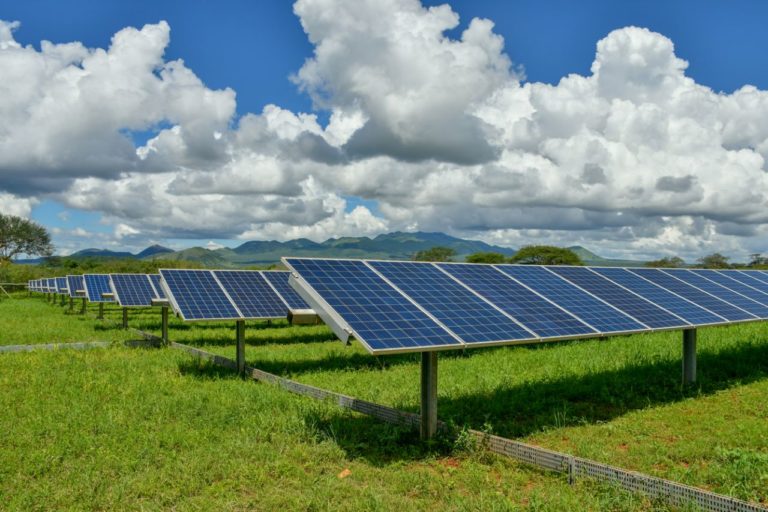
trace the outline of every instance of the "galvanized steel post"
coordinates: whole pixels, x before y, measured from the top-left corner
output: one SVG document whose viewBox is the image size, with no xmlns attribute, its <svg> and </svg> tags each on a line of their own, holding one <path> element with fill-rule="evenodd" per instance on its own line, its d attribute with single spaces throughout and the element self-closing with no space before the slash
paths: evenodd
<svg viewBox="0 0 768 512">
<path fill-rule="evenodd" d="M 422 352 L 421 357 L 421 411 L 420 436 L 422 440 L 432 439 L 437 431 L 437 384 L 438 356 L 437 352 Z"/>
<path fill-rule="evenodd" d="M 236 336 L 237 340 L 236 357 L 238 373 L 242 375 L 245 370 L 245 348 L 244 344 L 245 328 L 245 320 L 238 320 L 236 323 Z"/>
<path fill-rule="evenodd" d="M 683 354 L 682 358 L 683 372 L 682 379 L 684 384 L 693 384 L 696 380 L 696 342 L 697 338 L 696 329 L 683 329 Z"/>
</svg>

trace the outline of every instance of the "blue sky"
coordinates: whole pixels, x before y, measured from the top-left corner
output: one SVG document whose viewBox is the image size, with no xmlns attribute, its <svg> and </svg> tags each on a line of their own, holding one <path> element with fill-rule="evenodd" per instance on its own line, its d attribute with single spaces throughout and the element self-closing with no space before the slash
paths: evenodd
<svg viewBox="0 0 768 512">
<path fill-rule="evenodd" d="M 139 27 L 165 20 L 170 26 L 170 42 L 165 50 L 164 61 L 179 59 L 211 90 L 230 88 L 236 93 L 236 107 L 229 123 L 234 132 L 242 115 L 259 114 L 268 103 L 297 114 L 303 112 L 316 114 L 320 128 L 325 128 L 333 111 L 348 108 L 335 99 L 330 104 L 316 109 L 308 92 L 291 79 L 312 56 L 316 45 L 310 42 L 290 1 L 134 1 L 130 2 L 50 1 L 31 0 L 22 2 L 0 2 L 0 19 L 22 23 L 13 33 L 16 42 L 40 50 L 40 40 L 62 43 L 78 41 L 89 48 L 108 48 L 113 35 L 125 27 Z M 668 37 L 674 44 L 674 55 L 690 63 L 684 75 L 716 92 L 731 93 L 748 83 L 760 90 L 768 89 L 768 68 L 764 64 L 768 38 L 763 21 L 768 18 L 768 3 L 755 1 L 722 2 L 718 1 L 524 1 L 511 2 L 455 0 L 449 4 L 462 21 L 444 35 L 457 40 L 474 17 L 493 20 L 493 33 L 504 37 L 502 52 L 511 60 L 512 69 L 523 70 L 526 82 L 557 85 L 563 77 L 573 73 L 589 77 L 597 43 L 615 29 L 635 25 Z M 214 229 L 199 233 L 182 228 L 166 232 L 160 229 L 145 229 L 140 219 L 101 208 L 80 209 L 49 193 L 38 193 L 31 217 L 61 232 L 55 235 L 70 249 L 103 242 L 99 237 L 66 239 L 68 230 L 79 228 L 106 238 L 122 220 L 143 235 L 110 241 L 114 246 L 137 247 L 148 241 L 181 246 L 203 244 L 209 240 L 226 245 L 237 245 L 249 234 L 268 237 L 271 231 L 244 230 L 236 236 L 229 232 L 217 237 Z M 585 226 L 521 224 L 492 225 L 484 219 L 447 230 L 511 246 L 541 236 L 538 230 L 549 229 L 564 241 L 589 245 L 590 238 L 580 238 Z M 345 201 L 343 208 L 347 215 L 360 206 L 385 223 L 369 222 L 371 232 L 388 227 L 394 229 L 408 228 L 409 223 L 392 212 L 396 202 L 382 208 L 386 197 L 358 186 L 332 192 Z M 764 225 L 753 220 L 747 229 L 737 221 L 728 220 L 729 225 L 717 227 L 718 232 L 741 237 L 742 242 L 732 244 L 732 250 L 742 254 L 758 247 L 737 233 L 754 233 L 754 227 Z M 132 137 L 137 148 L 172 125 L 164 119 L 142 129 L 124 128 L 119 131 Z M 593 249 L 600 253 L 599 241 L 611 240 L 603 252 L 618 254 L 624 234 L 606 237 L 597 234 L 612 227 L 603 220 L 593 231 Z M 711 248 L 689 244 L 669 251 L 692 254 Z M 315 236 L 355 234 L 340 228 L 314 230 Z M 421 221 L 418 228 L 433 229 L 440 222 Z M 443 2 L 424 1 L 424 6 L 438 6 Z M 573 229 L 572 241 L 564 234 Z M 358 221 L 343 225 L 361 225 Z M 686 226 L 696 225 L 695 219 Z"/>
</svg>

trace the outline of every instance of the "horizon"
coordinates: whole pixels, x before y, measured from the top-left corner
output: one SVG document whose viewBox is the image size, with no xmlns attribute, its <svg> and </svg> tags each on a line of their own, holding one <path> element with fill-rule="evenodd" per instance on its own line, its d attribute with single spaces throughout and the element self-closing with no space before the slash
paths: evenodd
<svg viewBox="0 0 768 512">
<path fill-rule="evenodd" d="M 89 247 L 135 253 L 155 243 L 175 250 L 196 246 L 233 248 L 247 241 L 370 237 L 393 232 L 436 232 L 511 248 L 529 245 L 582 246 L 605 258 L 647 260 L 675 255 L 691 261 L 716 251 L 739 261 L 766 250 L 768 235 L 768 68 L 752 65 L 768 48 L 768 36 L 758 22 L 768 14 L 768 5 L 745 1 L 726 4 L 652 1 L 640 5 L 592 0 L 577 5 L 564 1 L 515 3 L 397 0 L 349 4 L 317 1 L 160 5 L 147 1 L 93 6 L 83 0 L 45 1 L 0 6 L 0 70 L 8 79 L 0 126 L 0 211 L 30 218 L 50 229 L 58 252 L 67 255 Z"/>
</svg>

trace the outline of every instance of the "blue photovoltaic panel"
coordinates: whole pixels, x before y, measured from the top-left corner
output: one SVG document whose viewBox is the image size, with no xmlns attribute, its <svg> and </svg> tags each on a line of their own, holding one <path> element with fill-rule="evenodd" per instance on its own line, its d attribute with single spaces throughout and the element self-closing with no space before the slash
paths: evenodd
<svg viewBox="0 0 768 512">
<path fill-rule="evenodd" d="M 570 314 L 562 310 L 493 267 L 485 265 L 465 264 L 440 264 L 439 266 L 485 298 L 509 314 L 538 336 L 543 338 L 564 337 L 571 337 L 597 333 L 596 331 Z"/>
<path fill-rule="evenodd" d="M 673 271 L 667 270 L 662 271 L 668 274 L 672 275 L 682 280 L 691 285 L 696 287 L 746 311 L 759 318 L 768 318 L 768 307 L 761 304 L 707 279 L 689 270 L 678 269 Z"/>
<path fill-rule="evenodd" d="M 55 279 L 50 278 L 47 278 L 43 279 L 45 291 L 48 293 L 50 293 L 54 291 L 53 287 L 55 282 Z"/>
<path fill-rule="evenodd" d="M 671 275 L 654 268 L 633 268 L 628 270 L 633 273 L 653 282 L 699 305 L 704 308 L 725 318 L 730 321 L 751 320 L 755 319 L 755 316 L 711 295 L 675 278 Z"/>
<path fill-rule="evenodd" d="M 68 275 L 67 278 L 68 291 L 70 297 L 78 297 L 82 296 L 77 294 L 78 290 L 84 290 L 84 286 L 83 277 L 80 275 Z"/>
<path fill-rule="evenodd" d="M 145 274 L 111 274 L 110 277 L 113 291 L 115 295 L 115 299 L 122 307 L 142 307 L 151 306 L 152 299 L 156 297 L 148 276 Z"/>
<path fill-rule="evenodd" d="M 111 290 L 109 282 L 109 275 L 105 274 L 85 274 L 84 279 L 86 294 L 89 302 L 113 302 L 113 299 L 103 298 L 102 293 L 111 293 Z"/>
<path fill-rule="evenodd" d="M 722 323 L 727 320 L 661 287 L 634 274 L 623 268 L 610 268 L 603 267 L 591 269 L 616 283 L 629 289 L 648 300 L 674 313 L 694 325 L 701 325 Z"/>
<path fill-rule="evenodd" d="M 58 277 L 56 278 L 56 282 L 57 292 L 60 294 L 68 294 L 68 290 L 67 279 L 66 277 Z"/>
<path fill-rule="evenodd" d="M 719 272 L 731 278 L 765 293 L 768 293 L 768 282 L 764 282 L 759 279 L 755 278 L 756 272 L 752 271 L 726 270 L 721 270 Z"/>
<path fill-rule="evenodd" d="M 161 279 L 159 274 L 150 274 L 149 277 L 152 283 L 155 293 L 156 298 L 161 299 L 166 299 L 165 293 L 161 285 L 160 281 Z"/>
<path fill-rule="evenodd" d="M 648 330 L 645 326 L 634 320 L 625 314 L 590 295 L 559 276 L 543 267 L 523 265 L 497 265 L 496 267 L 554 303 L 566 310 L 602 333 L 638 331 Z"/>
<path fill-rule="evenodd" d="M 284 259 L 318 295 L 334 310 L 338 313 L 351 328 L 356 338 L 373 352 L 416 350 L 443 348 L 457 348 L 464 345 L 391 286 L 361 261 L 296 259 Z"/>
<path fill-rule="evenodd" d="M 168 289 L 171 301 L 176 307 L 178 312 L 184 320 L 216 320 L 241 319 L 242 317 L 214 277 L 211 271 L 200 270 L 161 269 L 160 273 Z"/>
<path fill-rule="evenodd" d="M 761 304 L 768 307 L 768 294 L 762 292 L 752 287 L 746 285 L 737 280 L 730 278 L 728 274 L 721 273 L 715 270 L 700 269 L 698 270 L 690 270 L 700 276 L 710 280 L 735 292 Z"/>
<path fill-rule="evenodd" d="M 767 273 L 760 271 L 754 270 L 756 271 L 737 271 L 748 275 L 754 279 L 756 279 L 765 283 L 768 283 L 768 273 Z"/>
<path fill-rule="evenodd" d="M 263 271 L 262 275 L 274 288 L 279 295 L 291 310 L 309 310 L 313 308 L 289 285 L 290 272 L 286 271 Z"/>
<path fill-rule="evenodd" d="M 493 342 L 535 339 L 536 335 L 526 330 L 513 320 L 470 291 L 430 263 L 400 262 L 388 262 L 377 261 L 368 263 L 391 282 L 449 329 L 468 343 Z"/>
<path fill-rule="evenodd" d="M 630 292 L 587 268 L 574 266 L 572 267 L 548 267 L 554 272 L 570 281 L 650 327 L 658 328 L 688 327 L 690 324 L 648 301 Z"/>
<path fill-rule="evenodd" d="M 258 271 L 222 271 L 218 270 L 213 272 L 219 282 L 245 318 L 252 319 L 286 318 L 287 314 L 287 308 L 285 304 L 265 280 Z"/>
</svg>

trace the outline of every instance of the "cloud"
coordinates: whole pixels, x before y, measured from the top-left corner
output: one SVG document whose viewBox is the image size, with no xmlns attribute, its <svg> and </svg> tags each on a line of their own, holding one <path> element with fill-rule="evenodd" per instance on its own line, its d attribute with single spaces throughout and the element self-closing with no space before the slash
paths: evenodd
<svg viewBox="0 0 768 512">
<path fill-rule="evenodd" d="M 716 92 L 685 75 L 689 63 L 677 56 L 671 39 L 643 28 L 625 26 L 600 39 L 589 75 L 570 74 L 553 85 L 527 81 L 505 53 L 504 43 L 489 20 L 474 19 L 461 26 L 458 15 L 447 5 L 425 8 L 416 0 L 298 0 L 293 8 L 315 50 L 292 79 L 330 118 L 324 126 L 313 113 L 292 112 L 274 104 L 236 118 L 235 92 L 208 89 L 182 61 L 164 61 L 171 30 L 166 23 L 123 29 L 114 36 L 108 49 L 93 49 L 76 42 L 23 47 L 12 38 L 19 23 L 0 22 L 0 71 L 6 79 L 0 83 L 0 206 L 28 213 L 36 197 L 54 198 L 73 208 L 99 212 L 115 227 L 112 242 L 129 245 L 148 238 L 241 239 L 370 235 L 393 229 L 441 230 L 515 247 L 527 243 L 583 244 L 598 252 L 620 256 L 695 255 L 716 250 L 740 255 L 762 249 L 768 222 L 768 92 L 747 85 L 730 94 Z M 376 203 L 376 213 L 361 205 L 351 209 L 344 198 L 352 195 Z M 129 133 L 148 130 L 158 133 L 138 148 Z"/>
<path fill-rule="evenodd" d="M 5 193 L 0 190 L 0 213 L 7 215 L 12 215 L 27 218 L 29 218 L 31 213 L 32 208 L 37 201 L 33 199 L 18 197 L 8 193 Z M 2 31 L 0 31 L 0 41 L 2 41 Z"/>
</svg>

